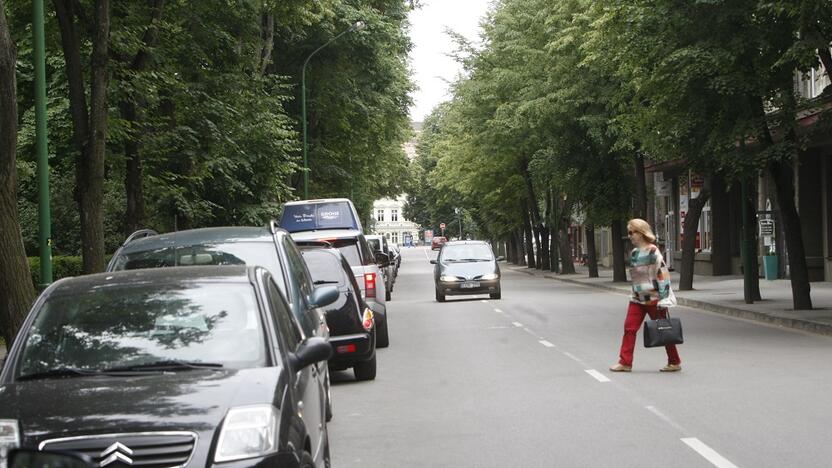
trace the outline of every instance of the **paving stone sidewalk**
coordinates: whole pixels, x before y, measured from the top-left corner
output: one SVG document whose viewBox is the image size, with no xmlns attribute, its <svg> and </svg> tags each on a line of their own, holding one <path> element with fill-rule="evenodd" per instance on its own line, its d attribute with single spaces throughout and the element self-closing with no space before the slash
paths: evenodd
<svg viewBox="0 0 832 468">
<path fill-rule="evenodd" d="M 760 280 L 760 289 L 763 300 L 750 305 L 745 303 L 743 295 L 743 276 L 713 276 L 695 275 L 694 280 L 694 291 L 679 291 L 676 287 L 679 283 L 679 272 L 674 270 L 671 274 L 675 293 L 679 304 L 690 307 L 815 333 L 832 336 L 832 282 L 811 282 L 811 296 L 814 310 L 796 312 L 793 308 L 791 285 L 789 280 Z M 523 273 L 586 286 L 605 289 L 629 295 L 630 283 L 612 282 L 612 269 L 599 268 L 599 278 L 588 278 L 588 269 L 584 266 L 576 266 L 577 274 L 565 275 L 506 264 L 509 269 Z"/>
</svg>

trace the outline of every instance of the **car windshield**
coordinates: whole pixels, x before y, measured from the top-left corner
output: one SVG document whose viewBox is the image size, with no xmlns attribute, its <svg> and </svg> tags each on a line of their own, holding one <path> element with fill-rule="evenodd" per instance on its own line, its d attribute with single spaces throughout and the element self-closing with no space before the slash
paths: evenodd
<svg viewBox="0 0 832 468">
<path fill-rule="evenodd" d="M 49 297 L 43 304 L 26 336 L 18 368 L 18 379 L 62 369 L 97 372 L 175 362 L 197 365 L 201 363 L 233 368 L 261 367 L 266 365 L 266 347 L 254 289 L 249 283 L 203 283 L 189 282 L 166 286 L 156 284 L 98 287 L 76 294 Z"/>
<path fill-rule="evenodd" d="M 485 244 L 462 244 L 460 245 L 445 245 L 442 251 L 442 261 L 447 262 L 474 262 L 489 261 L 493 260 L 493 255 L 489 246 Z"/>
<path fill-rule="evenodd" d="M 217 265 L 255 265 L 265 267 L 270 273 L 285 294 L 285 283 L 276 247 L 272 241 L 266 242 L 234 242 L 163 247 L 163 248 L 121 254 L 114 263 L 113 271 L 180 266 Z"/>
</svg>

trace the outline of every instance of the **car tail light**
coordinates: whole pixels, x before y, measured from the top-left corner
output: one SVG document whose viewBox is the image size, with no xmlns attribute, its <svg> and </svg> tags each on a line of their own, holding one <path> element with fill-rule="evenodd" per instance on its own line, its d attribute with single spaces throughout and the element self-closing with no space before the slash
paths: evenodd
<svg viewBox="0 0 832 468">
<path fill-rule="evenodd" d="M 355 344 L 347 344 L 349 345 L 344 345 L 336 347 L 336 353 L 338 354 L 355 353 L 357 348 Z"/>
<path fill-rule="evenodd" d="M 369 308 L 365 308 L 362 325 L 365 330 L 369 332 L 372 328 L 374 324 L 374 320 L 373 313 Z"/>
<path fill-rule="evenodd" d="M 366 296 L 368 298 L 376 298 L 376 273 L 365 273 L 364 276 Z"/>
</svg>

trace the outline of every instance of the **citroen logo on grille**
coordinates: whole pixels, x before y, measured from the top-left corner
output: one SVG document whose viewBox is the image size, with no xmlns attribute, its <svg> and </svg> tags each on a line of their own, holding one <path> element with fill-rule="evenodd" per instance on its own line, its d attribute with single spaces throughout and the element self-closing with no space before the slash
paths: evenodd
<svg viewBox="0 0 832 468">
<path fill-rule="evenodd" d="M 99 456 L 102 460 L 99 464 L 100 467 L 104 467 L 119 460 L 126 465 L 133 465 L 133 460 L 127 456 L 132 455 L 134 451 L 119 442 L 115 442 L 103 451 Z"/>
</svg>

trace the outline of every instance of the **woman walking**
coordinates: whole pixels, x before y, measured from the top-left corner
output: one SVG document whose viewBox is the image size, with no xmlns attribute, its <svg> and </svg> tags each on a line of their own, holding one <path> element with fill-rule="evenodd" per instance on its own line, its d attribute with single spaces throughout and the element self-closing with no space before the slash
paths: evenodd
<svg viewBox="0 0 832 468">
<path fill-rule="evenodd" d="M 618 363 L 609 368 L 614 372 L 631 372 L 633 357 L 637 333 L 646 315 L 653 319 L 666 316 L 666 308 L 659 308 L 660 300 L 670 298 L 670 276 L 658 247 L 654 243 L 656 238 L 647 222 L 636 217 L 627 223 L 628 236 L 635 247 L 630 256 L 630 273 L 633 293 L 631 297 L 624 325 L 624 331 Z M 675 345 L 667 345 L 668 364 L 659 370 L 662 372 L 675 372 L 681 370 L 681 361 Z"/>
</svg>

